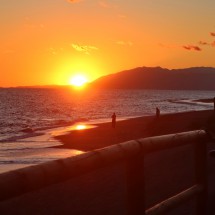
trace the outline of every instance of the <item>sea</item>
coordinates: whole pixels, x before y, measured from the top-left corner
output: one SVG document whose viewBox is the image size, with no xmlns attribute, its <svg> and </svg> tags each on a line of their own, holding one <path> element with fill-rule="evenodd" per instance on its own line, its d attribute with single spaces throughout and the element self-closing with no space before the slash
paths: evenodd
<svg viewBox="0 0 215 215">
<path fill-rule="evenodd" d="M 122 120 L 142 116 L 154 115 L 156 107 L 159 107 L 162 114 L 213 109 L 213 103 L 204 103 L 195 100 L 214 98 L 215 91 L 188 91 L 166 90 L 75 90 L 72 88 L 0 88 L 0 173 L 1 173 L 53 160 L 77 155 L 83 153 L 82 151 L 58 148 L 62 143 L 53 138 L 60 134 L 64 134 L 73 130 L 86 128 L 91 129 L 91 124 L 110 121 L 112 113 L 115 112 L 117 116 L 117 120 Z"/>
</svg>

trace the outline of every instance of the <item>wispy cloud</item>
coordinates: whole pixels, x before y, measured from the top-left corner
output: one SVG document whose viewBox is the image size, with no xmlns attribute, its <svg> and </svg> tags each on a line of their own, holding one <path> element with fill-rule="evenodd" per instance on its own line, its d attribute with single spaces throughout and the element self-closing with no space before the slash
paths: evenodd
<svg viewBox="0 0 215 215">
<path fill-rule="evenodd" d="M 116 41 L 117 46 L 118 45 L 124 46 L 128 45 L 126 46 L 132 46 L 133 44 L 133 42 L 129 41 Z"/>
<path fill-rule="evenodd" d="M 67 0 L 67 2 L 72 3 L 76 3 L 82 1 L 80 0 Z"/>
<path fill-rule="evenodd" d="M 191 45 L 186 45 L 182 46 L 183 49 L 191 51 L 202 51 L 202 50 L 199 46 Z"/>
<path fill-rule="evenodd" d="M 112 4 L 106 1 L 102 0 L 100 0 L 99 2 L 98 0 L 98 5 L 103 8 L 112 9 L 116 9 L 118 6 L 114 4 Z"/>
<path fill-rule="evenodd" d="M 210 35 L 214 37 L 215 37 L 215 32 L 210 32 Z"/>
<path fill-rule="evenodd" d="M 51 47 L 46 50 L 53 55 L 57 55 L 62 53 L 64 50 L 64 48 L 60 47 L 62 48 L 55 48 Z"/>
<path fill-rule="evenodd" d="M 88 45 L 83 45 L 75 44 L 71 44 L 72 48 L 79 52 L 82 52 L 89 55 L 92 50 L 98 50 L 98 48 L 94 46 Z"/>
<path fill-rule="evenodd" d="M 193 51 L 202 51 L 202 50 L 199 46 L 193 45 L 168 45 L 160 43 L 161 44 L 157 44 L 160 46 L 165 48 L 174 49 L 179 49 L 183 48 L 184 50 Z"/>
<path fill-rule="evenodd" d="M 200 45 L 209 46 L 215 47 L 215 41 L 209 43 L 209 42 L 200 41 L 199 43 Z"/>
<path fill-rule="evenodd" d="M 209 42 L 204 40 L 200 40 L 196 45 L 171 45 L 161 44 L 160 42 L 159 46 L 167 48 L 183 48 L 184 50 L 193 51 L 200 51 L 204 50 L 200 47 L 206 46 L 211 47 L 215 47 L 215 41 Z M 210 36 L 215 37 L 215 32 L 210 32 L 210 34 L 209 32 Z"/>
<path fill-rule="evenodd" d="M 209 45 L 211 44 L 205 41 L 199 41 L 199 45 Z"/>
<path fill-rule="evenodd" d="M 50 53 L 54 55 L 57 55 L 58 54 L 57 50 L 52 47 L 50 47 L 49 50 Z"/>
</svg>

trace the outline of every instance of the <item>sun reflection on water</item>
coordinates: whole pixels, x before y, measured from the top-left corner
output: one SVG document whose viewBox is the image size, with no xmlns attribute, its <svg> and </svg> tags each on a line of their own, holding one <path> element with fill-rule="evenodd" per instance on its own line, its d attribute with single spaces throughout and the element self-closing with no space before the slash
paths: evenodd
<svg viewBox="0 0 215 215">
<path fill-rule="evenodd" d="M 87 128 L 87 126 L 83 124 L 78 124 L 80 125 L 76 125 L 76 130 L 83 130 Z"/>
<path fill-rule="evenodd" d="M 78 131 L 82 130 L 91 129 L 97 127 L 96 125 L 88 124 L 87 123 L 85 124 L 78 123 L 73 125 L 72 126 L 57 128 L 53 130 L 50 131 L 50 135 L 53 137 L 55 136 L 67 134 L 69 132 L 74 131 Z"/>
</svg>

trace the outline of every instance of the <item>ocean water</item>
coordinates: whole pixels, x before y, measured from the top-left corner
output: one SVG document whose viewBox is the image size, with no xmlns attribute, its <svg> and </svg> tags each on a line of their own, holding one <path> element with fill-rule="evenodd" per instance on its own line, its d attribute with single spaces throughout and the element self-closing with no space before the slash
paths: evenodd
<svg viewBox="0 0 215 215">
<path fill-rule="evenodd" d="M 72 125 L 81 121 L 90 121 L 94 120 L 101 121 L 109 120 L 114 111 L 117 115 L 117 119 L 155 114 L 155 108 L 159 107 L 162 113 L 184 112 L 184 111 L 212 109 L 214 104 L 197 102 L 193 100 L 213 98 L 215 95 L 215 91 L 197 91 L 137 90 L 103 90 L 97 91 L 93 90 L 87 91 L 75 91 L 69 88 L 44 89 L 16 88 L 0 89 L 0 172 L 4 172 L 10 170 L 60 158 L 75 155 L 82 152 L 76 150 L 58 149 L 53 147 L 61 144 L 52 137 L 55 135 L 72 129 L 76 129 Z"/>
</svg>

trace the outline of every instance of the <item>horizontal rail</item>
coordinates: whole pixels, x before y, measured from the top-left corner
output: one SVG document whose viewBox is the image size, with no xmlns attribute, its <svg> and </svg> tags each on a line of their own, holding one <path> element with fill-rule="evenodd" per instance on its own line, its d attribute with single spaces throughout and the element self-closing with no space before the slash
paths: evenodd
<svg viewBox="0 0 215 215">
<path fill-rule="evenodd" d="M 198 129 L 198 131 L 186 132 L 181 133 L 141 139 L 126 142 L 89 152 L 73 157 L 53 161 L 33 166 L 4 173 L 0 175 L 0 201 L 1 201 L 41 188 L 70 179 L 73 177 L 92 171 L 96 169 L 122 161 L 126 161 L 138 155 L 151 153 L 155 151 L 166 149 L 189 144 L 201 141 L 204 142 L 208 139 L 206 132 Z"/>
<path fill-rule="evenodd" d="M 201 185 L 195 185 L 190 188 L 186 190 L 185 190 L 178 194 L 158 204 L 147 210 L 146 210 L 145 214 L 148 215 L 154 215 L 165 214 L 171 210 L 175 207 L 178 206 L 183 203 L 190 199 L 194 196 L 202 192 L 203 190 L 203 186 Z"/>
</svg>

